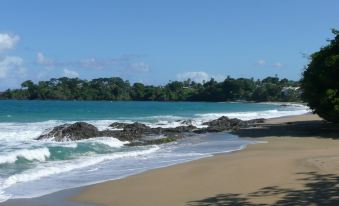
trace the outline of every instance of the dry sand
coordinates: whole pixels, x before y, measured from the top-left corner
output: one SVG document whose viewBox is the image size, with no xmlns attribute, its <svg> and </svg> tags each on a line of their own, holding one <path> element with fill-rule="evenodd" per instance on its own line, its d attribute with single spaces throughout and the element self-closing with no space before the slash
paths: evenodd
<svg viewBox="0 0 339 206">
<path fill-rule="evenodd" d="M 339 138 L 338 125 L 324 123 L 315 114 L 267 120 L 260 128 L 247 129 L 236 132 L 240 136 L 266 142 L 259 144 L 250 145 L 244 150 L 224 155 L 219 155 L 182 164 L 153 170 L 123 179 L 101 183 L 87 187 L 78 195 L 71 199 L 79 202 L 94 203 L 99 205 L 122 206 L 162 206 L 195 205 L 203 206 L 240 205 L 339 205 L 339 141 L 332 138 Z"/>
</svg>

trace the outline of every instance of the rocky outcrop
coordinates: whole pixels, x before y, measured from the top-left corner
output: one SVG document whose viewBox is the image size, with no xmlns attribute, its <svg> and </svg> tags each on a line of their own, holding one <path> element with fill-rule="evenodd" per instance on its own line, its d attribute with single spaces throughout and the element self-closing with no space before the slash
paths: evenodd
<svg viewBox="0 0 339 206">
<path fill-rule="evenodd" d="M 115 129 L 122 129 L 127 125 L 129 124 L 127 123 L 115 122 L 111 124 L 108 126 Z"/>
<path fill-rule="evenodd" d="M 225 116 L 223 116 L 219 118 L 208 122 L 204 122 L 203 125 L 205 125 L 208 127 L 193 131 L 196 133 L 216 132 L 230 131 L 234 131 L 239 129 L 248 127 L 253 126 L 256 124 L 261 123 L 265 120 L 263 119 L 257 119 L 246 121 L 241 120 L 236 118 L 232 118 L 232 119 Z"/>
<path fill-rule="evenodd" d="M 207 127 L 209 132 L 218 132 L 230 130 L 236 130 L 240 128 L 248 126 L 248 123 L 245 121 L 240 120 L 235 118 L 231 119 L 225 116 L 223 116 L 219 118 L 218 119 L 203 123 L 203 125 L 207 125 L 209 127 Z"/>
<path fill-rule="evenodd" d="M 151 128 L 143 124 L 136 122 L 131 124 L 126 124 L 123 126 L 123 130 L 117 131 L 112 132 L 113 135 L 112 136 L 120 140 L 125 141 L 133 141 L 139 139 L 144 136 L 147 135 L 151 134 Z"/>
<path fill-rule="evenodd" d="M 37 140 L 46 139 L 52 139 L 56 141 L 68 141 L 85 139 L 97 137 L 113 137 L 123 141 L 138 142 L 142 142 L 146 144 L 151 144 L 164 143 L 174 139 L 182 138 L 186 133 L 200 133 L 215 132 L 232 131 L 247 127 L 252 126 L 263 121 L 263 119 L 252 120 L 248 121 L 243 121 L 239 119 L 232 119 L 224 116 L 202 124 L 206 126 L 205 128 L 198 128 L 192 125 L 192 121 L 188 120 L 184 121 L 187 126 L 180 126 L 173 128 L 160 128 L 162 127 L 153 128 L 141 123 L 136 122 L 131 124 L 114 122 L 109 126 L 115 129 L 120 129 L 118 130 L 108 130 L 100 131 L 93 125 L 83 122 L 79 122 L 72 124 L 65 124 L 56 127 L 51 131 L 38 137 Z M 164 135 L 164 140 L 150 140 L 146 141 L 142 138 L 154 135 Z"/>
<path fill-rule="evenodd" d="M 67 124 L 61 125 L 56 127 L 51 131 L 46 134 L 41 135 L 37 138 L 38 140 L 45 139 L 52 139 L 56 141 L 71 141 L 85 139 L 91 138 L 95 137 L 100 136 L 100 133 L 96 127 L 90 124 L 83 122 L 76 122 L 78 123 L 71 124 Z"/>
<path fill-rule="evenodd" d="M 146 125 L 139 123 L 135 122 L 137 123 L 127 124 L 125 125 L 122 130 L 118 131 L 113 131 L 107 130 L 102 133 L 107 134 L 103 136 L 112 136 L 119 139 L 119 140 L 128 141 L 134 141 L 142 138 L 142 137 L 154 135 L 163 135 L 166 137 L 179 137 L 182 133 L 187 132 L 192 132 L 192 131 L 197 128 L 193 126 L 181 126 L 174 128 L 163 128 L 159 127 L 155 128 L 152 128 Z"/>
</svg>

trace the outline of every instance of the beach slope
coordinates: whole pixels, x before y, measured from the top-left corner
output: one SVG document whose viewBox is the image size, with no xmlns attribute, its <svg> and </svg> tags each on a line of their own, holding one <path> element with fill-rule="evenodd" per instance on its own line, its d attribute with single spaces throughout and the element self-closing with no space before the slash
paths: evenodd
<svg viewBox="0 0 339 206">
<path fill-rule="evenodd" d="M 318 117 L 314 115 L 302 115 L 268 120 L 258 128 L 245 129 L 235 133 L 242 137 L 254 139 L 263 143 L 250 145 L 244 150 L 224 155 L 219 155 L 165 168 L 157 169 L 123 179 L 101 183 L 84 188 L 82 192 L 71 199 L 75 201 L 85 203 L 92 203 L 100 205 L 141 206 L 160 205 L 164 206 L 185 205 L 198 206 L 217 205 L 313 205 L 339 205 L 339 141 L 334 138 L 339 138 L 337 125 L 325 123 Z"/>
</svg>

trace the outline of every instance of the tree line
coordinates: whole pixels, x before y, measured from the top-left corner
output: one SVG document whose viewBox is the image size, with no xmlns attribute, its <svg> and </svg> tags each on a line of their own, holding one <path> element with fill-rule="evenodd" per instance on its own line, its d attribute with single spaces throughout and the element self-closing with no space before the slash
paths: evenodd
<svg viewBox="0 0 339 206">
<path fill-rule="evenodd" d="M 300 101 L 300 91 L 287 88 L 295 88 L 299 86 L 299 82 L 286 79 L 280 79 L 277 77 L 268 77 L 261 80 L 255 80 L 252 78 L 232 78 L 228 76 L 224 81 L 218 82 L 214 79 L 200 83 L 188 79 L 184 81 L 171 81 L 167 84 L 163 86 L 145 85 L 141 83 L 136 83 L 132 84 L 118 77 L 91 79 L 93 80 L 84 80 L 77 78 L 69 78 L 65 77 L 59 78 L 53 78 L 48 81 L 39 81 L 37 84 L 30 80 L 23 82 L 20 89 L 8 89 L 0 94 L 0 99 L 37 100 L 126 100 L 149 101 L 243 101 Z"/>
</svg>

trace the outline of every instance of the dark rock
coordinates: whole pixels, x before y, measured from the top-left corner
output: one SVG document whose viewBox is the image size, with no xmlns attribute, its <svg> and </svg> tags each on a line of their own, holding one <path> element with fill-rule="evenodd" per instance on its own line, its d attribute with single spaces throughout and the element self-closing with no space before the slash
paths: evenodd
<svg viewBox="0 0 339 206">
<path fill-rule="evenodd" d="M 138 141 L 127 144 L 127 146 L 137 146 L 154 145 L 163 144 L 173 142 L 181 138 L 183 138 L 183 136 L 174 136 L 170 137 L 164 137 L 164 138 L 148 140 Z"/>
<path fill-rule="evenodd" d="M 122 129 L 127 125 L 129 124 L 127 123 L 125 123 L 115 122 L 111 124 L 108 126 L 114 128 L 118 129 Z"/>
<path fill-rule="evenodd" d="M 146 124 L 140 124 L 142 123 L 134 122 L 136 123 L 128 124 L 125 126 L 124 125 L 124 129 L 123 127 L 124 131 L 131 131 L 146 132 L 150 131 L 151 129 L 150 127 L 145 125 Z"/>
<path fill-rule="evenodd" d="M 242 123 L 242 121 L 238 119 L 231 119 L 227 117 L 223 116 L 219 118 L 218 119 L 203 123 L 203 125 L 207 125 L 208 126 L 207 129 L 208 132 L 218 132 L 230 130 L 234 127 L 238 127 L 240 123 L 241 125 Z"/>
<path fill-rule="evenodd" d="M 114 137 L 122 131 L 118 130 L 102 130 L 104 131 L 99 131 L 99 136 L 104 137 Z"/>
<path fill-rule="evenodd" d="M 236 130 L 254 125 L 254 124 L 263 122 L 263 119 L 259 119 L 247 121 L 243 121 L 239 119 L 235 118 L 231 119 L 227 117 L 223 116 L 219 118 L 218 119 L 203 123 L 203 125 L 207 125 L 207 128 L 200 129 L 194 132 L 196 132 L 196 133 L 215 132 L 220 132 L 225 131 Z"/>
<path fill-rule="evenodd" d="M 181 121 L 188 126 L 180 126 L 173 128 L 160 128 L 162 127 L 153 128 L 137 122 L 131 124 L 115 122 L 110 125 L 110 127 L 122 129 L 123 130 L 108 130 L 100 131 L 93 125 L 83 122 L 79 122 L 72 124 L 65 124 L 56 127 L 51 131 L 38 137 L 38 140 L 51 138 L 56 141 L 61 141 L 78 140 L 104 136 L 117 138 L 122 141 L 139 142 L 143 144 L 154 144 L 168 141 L 169 140 L 182 138 L 184 133 L 185 134 L 214 132 L 231 131 L 246 127 L 253 126 L 258 123 L 262 123 L 265 119 L 258 119 L 247 121 L 243 121 L 239 119 L 231 119 L 224 116 L 202 124 L 208 126 L 205 128 L 198 128 L 192 125 L 192 121 L 189 120 Z M 151 140 L 147 141 L 141 139 L 144 137 L 153 135 L 163 135 L 166 137 L 162 140 Z"/>
<path fill-rule="evenodd" d="M 123 128 L 123 130 L 118 132 L 112 133 L 114 137 L 120 139 L 118 140 L 127 141 L 133 141 L 142 137 L 147 134 L 150 134 L 152 130 L 151 128 L 143 124 L 136 122 L 131 124 L 126 124 Z"/>
<path fill-rule="evenodd" d="M 54 129 L 46 134 L 41 135 L 37 138 L 38 140 L 52 138 L 56 141 L 62 141 L 77 140 L 86 139 L 99 136 L 101 134 L 100 133 L 96 127 L 90 124 L 83 122 L 76 122 L 78 123 L 70 124 L 66 124 L 55 127 Z"/>
<path fill-rule="evenodd" d="M 260 118 L 258 119 L 248 120 L 247 122 L 252 125 L 253 124 L 257 124 L 260 123 L 258 124 L 263 123 L 265 122 L 265 119 L 264 118 Z"/>
<path fill-rule="evenodd" d="M 151 128 L 151 133 L 156 134 L 158 135 L 163 134 L 163 133 L 166 128 L 156 127 L 158 128 Z"/>
<path fill-rule="evenodd" d="M 180 126 L 173 128 L 164 128 L 162 132 L 163 133 L 178 133 L 191 132 L 196 129 L 197 129 L 197 127 L 190 125 L 188 126 Z"/>
<path fill-rule="evenodd" d="M 193 120 L 189 119 L 187 120 L 180 121 L 182 122 L 180 123 L 190 126 L 194 125 L 193 124 Z"/>
</svg>

